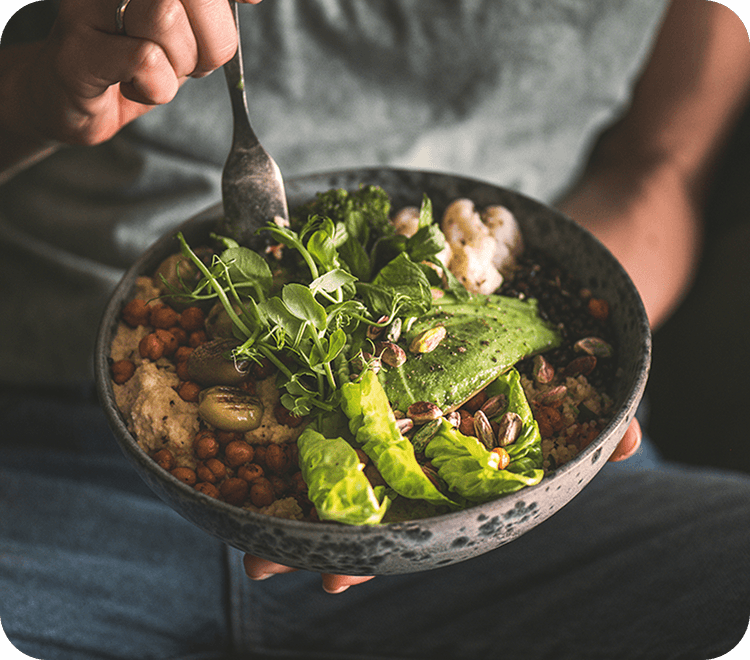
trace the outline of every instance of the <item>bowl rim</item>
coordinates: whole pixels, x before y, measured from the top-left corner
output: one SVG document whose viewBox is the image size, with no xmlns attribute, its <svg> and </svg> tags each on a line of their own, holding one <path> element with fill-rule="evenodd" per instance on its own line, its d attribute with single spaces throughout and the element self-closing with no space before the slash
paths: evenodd
<svg viewBox="0 0 750 660">
<path fill-rule="evenodd" d="M 593 442 L 572 459 L 544 477 L 539 484 L 525 487 L 496 499 L 459 510 L 413 520 L 385 522 L 374 525 L 347 525 L 334 523 L 337 535 L 343 534 L 349 537 L 362 537 L 385 530 L 406 530 L 415 526 L 447 524 L 471 511 L 481 516 L 483 509 L 490 509 L 499 502 L 522 503 L 534 492 L 551 488 L 586 461 L 605 463 L 617 445 L 606 455 L 602 455 L 602 446 L 611 435 L 630 422 L 645 391 L 652 356 L 652 335 L 643 303 L 631 278 L 619 262 L 595 235 L 563 213 L 524 194 L 488 181 L 445 172 L 406 168 L 375 167 L 371 168 L 343 168 L 305 174 L 288 178 L 287 186 L 301 185 L 324 178 L 344 178 L 356 174 L 359 179 L 371 178 L 383 172 L 413 176 L 422 175 L 489 187 L 510 195 L 528 204 L 552 211 L 596 243 L 610 256 L 613 266 L 630 289 L 637 308 L 641 353 L 637 361 L 637 376 L 618 410 Z M 111 321 L 117 318 L 124 298 L 131 292 L 136 279 L 140 274 L 137 267 L 158 251 L 178 232 L 188 227 L 221 219 L 221 202 L 211 205 L 174 227 L 154 241 L 127 269 L 111 293 L 103 312 L 96 336 L 94 360 L 95 386 L 99 400 L 113 429 L 116 441 L 125 455 L 158 480 L 166 482 L 170 488 L 197 505 L 206 506 L 242 522 L 256 523 L 282 530 L 320 532 L 326 528 L 319 522 L 305 521 L 277 517 L 232 505 L 197 491 L 158 466 L 140 446 L 128 429 L 114 399 L 114 389 L 109 374 L 108 355 L 116 324 Z"/>
</svg>

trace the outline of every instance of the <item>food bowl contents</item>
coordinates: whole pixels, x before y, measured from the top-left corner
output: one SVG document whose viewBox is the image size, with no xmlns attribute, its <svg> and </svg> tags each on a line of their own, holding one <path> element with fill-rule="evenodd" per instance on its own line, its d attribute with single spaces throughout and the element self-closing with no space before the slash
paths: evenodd
<svg viewBox="0 0 750 660">
<path fill-rule="evenodd" d="M 519 226 L 509 209 L 499 206 L 478 209 L 470 199 L 455 199 L 436 222 L 427 196 L 420 206 L 393 210 L 386 191 L 373 185 L 355 191 L 331 190 L 292 212 L 290 225 L 269 225 L 270 247 L 261 255 L 214 234 L 201 246 L 191 246 L 178 234 L 175 251 L 151 276 L 139 278 L 131 299 L 124 307 L 111 350 L 111 374 L 117 406 L 140 447 L 162 468 L 205 495 L 254 511 L 287 518 L 368 524 L 426 517 L 471 506 L 534 485 L 586 448 L 606 425 L 613 412 L 609 391 L 616 372 L 615 345 L 609 332 L 607 303 L 579 286 L 547 256 L 525 247 Z"/>
</svg>

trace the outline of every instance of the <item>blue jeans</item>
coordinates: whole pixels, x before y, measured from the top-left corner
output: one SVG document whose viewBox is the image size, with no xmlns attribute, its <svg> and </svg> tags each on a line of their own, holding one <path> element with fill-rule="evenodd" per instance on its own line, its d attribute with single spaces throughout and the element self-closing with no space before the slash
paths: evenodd
<svg viewBox="0 0 750 660">
<path fill-rule="evenodd" d="M 322 592 L 319 575 L 299 572 L 255 583 L 244 576 L 241 555 L 186 522 L 149 492 L 119 453 L 96 403 L 77 397 L 6 395 L 0 398 L 0 620 L 6 635 L 25 654 L 47 660 L 121 659 L 318 658 L 334 659 L 427 658 L 693 658 L 701 660 L 726 654 L 743 638 L 750 616 L 750 479 L 745 476 L 663 464 L 647 442 L 631 461 L 609 465 L 563 510 L 519 539 L 479 558 L 430 572 L 378 578 L 335 596 Z"/>
</svg>

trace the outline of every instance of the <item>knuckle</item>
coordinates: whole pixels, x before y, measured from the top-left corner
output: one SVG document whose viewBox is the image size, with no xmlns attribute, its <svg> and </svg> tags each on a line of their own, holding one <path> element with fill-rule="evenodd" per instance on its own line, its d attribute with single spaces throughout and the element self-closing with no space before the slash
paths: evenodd
<svg viewBox="0 0 750 660">
<path fill-rule="evenodd" d="M 176 30 L 186 23 L 186 19 L 183 6 L 179 0 L 158 0 L 160 1 L 151 3 L 151 17 L 152 23 L 157 31 L 163 34 Z"/>
</svg>

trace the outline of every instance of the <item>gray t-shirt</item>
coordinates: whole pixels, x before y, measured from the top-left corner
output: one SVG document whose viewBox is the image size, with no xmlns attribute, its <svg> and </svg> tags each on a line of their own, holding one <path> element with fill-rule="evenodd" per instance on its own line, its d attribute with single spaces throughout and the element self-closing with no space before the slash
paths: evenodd
<svg viewBox="0 0 750 660">
<path fill-rule="evenodd" d="M 285 176 L 348 167 L 385 165 L 444 171 L 493 181 L 548 202 L 560 195 L 576 176 L 596 135 L 624 111 L 634 81 L 646 59 L 667 2 L 650 0 L 430 0 L 272 0 L 241 9 L 245 69 L 252 124 L 265 147 L 274 155 Z M 108 295 L 125 268 L 158 237 L 178 223 L 220 200 L 220 175 L 231 140 L 231 116 L 224 78 L 220 70 L 206 78 L 187 82 L 174 101 L 140 118 L 108 143 L 96 147 L 64 149 L 0 188 L 0 286 L 3 313 L 0 323 L 0 383 L 53 384 L 81 382 L 91 378 L 91 354 L 99 318 Z"/>
</svg>

